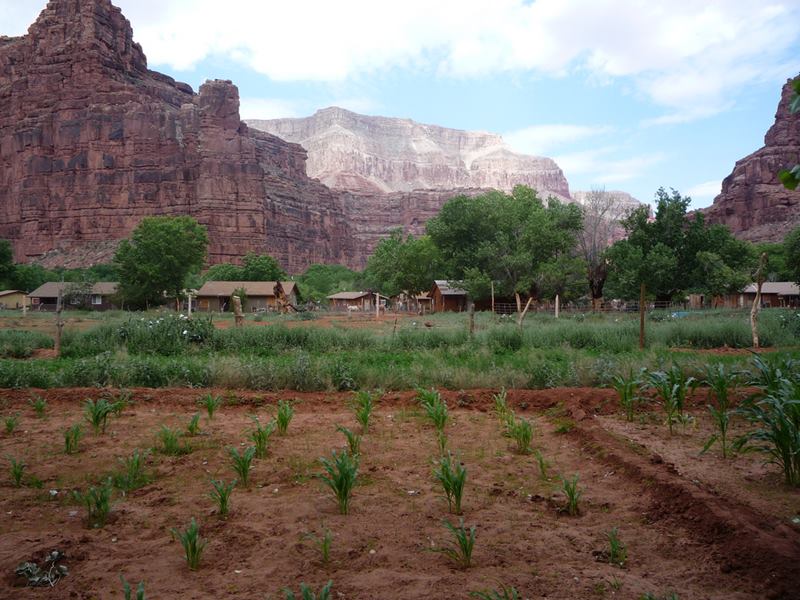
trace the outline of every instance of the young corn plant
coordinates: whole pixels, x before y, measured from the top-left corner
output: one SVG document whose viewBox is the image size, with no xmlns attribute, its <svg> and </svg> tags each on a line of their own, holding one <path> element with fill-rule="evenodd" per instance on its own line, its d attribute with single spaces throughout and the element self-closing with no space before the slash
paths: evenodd
<svg viewBox="0 0 800 600">
<path fill-rule="evenodd" d="M 638 377 L 634 376 L 631 370 L 627 376 L 620 374 L 615 375 L 612 380 L 612 386 L 619 396 L 620 405 L 624 412 L 628 421 L 633 421 L 635 410 L 640 400 L 639 393 L 640 387 L 642 383 Z"/>
<path fill-rule="evenodd" d="M 15 487 L 20 487 L 22 486 L 24 474 L 27 466 L 25 462 L 21 460 L 18 460 L 12 457 L 8 457 L 10 468 L 10 473 L 12 482 Z"/>
<path fill-rule="evenodd" d="M 64 450 L 65 454 L 74 454 L 79 452 L 79 441 L 82 436 L 82 429 L 80 424 L 74 424 L 64 431 Z"/>
<path fill-rule="evenodd" d="M 116 395 L 112 396 L 110 401 L 112 414 L 116 417 L 120 417 L 123 411 L 131 404 L 133 395 L 131 391 L 126 389 L 121 388 Z"/>
<path fill-rule="evenodd" d="M 627 549 L 624 543 L 620 540 L 618 528 L 614 526 L 607 535 L 609 544 L 608 559 L 610 564 L 623 567 L 627 559 Z"/>
<path fill-rule="evenodd" d="M 180 431 L 176 429 L 172 429 L 163 424 L 158 432 L 158 437 L 161 444 L 159 451 L 163 454 L 171 456 L 177 456 L 190 453 L 192 448 L 187 444 L 180 441 Z"/>
<path fill-rule="evenodd" d="M 84 404 L 85 418 L 92 428 L 96 435 L 105 433 L 108 417 L 112 411 L 112 406 L 105 397 L 95 400 L 87 399 Z"/>
<path fill-rule="evenodd" d="M 453 538 L 452 542 L 447 546 L 431 549 L 435 552 L 444 554 L 455 562 L 462 568 L 466 569 L 471 565 L 472 555 L 476 538 L 476 527 L 465 528 L 463 519 L 461 519 L 460 524 L 457 528 L 447 520 L 443 521 L 445 528 L 452 534 Z"/>
<path fill-rule="evenodd" d="M 579 477 L 576 473 L 572 479 L 562 478 L 562 489 L 566 497 L 566 503 L 563 510 L 569 515 L 572 516 L 578 515 L 580 511 L 579 506 L 579 502 L 583 492 L 578 486 L 578 481 Z"/>
<path fill-rule="evenodd" d="M 188 527 L 184 530 L 179 530 L 175 528 L 170 529 L 174 540 L 177 539 L 182 545 L 187 563 L 190 570 L 194 571 L 198 568 L 207 542 L 200 535 L 200 530 L 199 526 L 193 517 Z"/>
<path fill-rule="evenodd" d="M 133 591 L 130 585 L 124 577 L 120 574 L 120 579 L 123 586 L 123 590 L 124 600 L 133 600 Z M 146 600 L 144 582 L 140 581 L 136 589 L 136 593 L 135 600 Z"/>
<path fill-rule="evenodd" d="M 302 583 L 300 585 L 299 595 L 296 595 L 290 588 L 284 588 L 285 600 L 331 600 L 332 581 L 328 581 L 326 585 L 316 594 L 306 584 Z"/>
<path fill-rule="evenodd" d="M 357 391 L 355 394 L 353 408 L 357 422 L 361 425 L 363 435 L 368 432 L 370 418 L 376 402 L 377 393 L 369 391 Z"/>
<path fill-rule="evenodd" d="M 545 459 L 540 450 L 535 450 L 535 456 L 539 470 L 540 478 L 543 480 L 549 480 L 548 471 L 549 467 L 551 466 L 549 462 Z"/>
<path fill-rule="evenodd" d="M 309 534 L 309 538 L 315 543 L 319 550 L 322 563 L 327 565 L 330 561 L 331 548 L 333 539 L 332 533 L 329 528 L 325 528 L 322 535 L 318 536 L 314 534 Z"/>
<path fill-rule="evenodd" d="M 508 405 L 507 398 L 507 392 L 505 388 L 502 388 L 499 393 L 493 395 L 494 410 L 495 414 L 501 423 L 505 423 L 507 416 L 511 410 Z"/>
<path fill-rule="evenodd" d="M 217 513 L 221 518 L 225 518 L 229 512 L 229 503 L 230 497 L 235 486 L 238 480 L 234 479 L 231 482 L 226 484 L 223 480 L 213 480 L 212 478 L 211 483 L 213 488 L 209 495 L 216 504 L 217 506 Z"/>
<path fill-rule="evenodd" d="M 276 423 L 274 419 L 270 420 L 266 425 L 261 425 L 257 417 L 252 417 L 255 427 L 250 433 L 250 439 L 253 441 L 255 449 L 255 456 L 258 458 L 263 458 L 267 455 L 269 440 L 276 428 Z"/>
<path fill-rule="evenodd" d="M 47 403 L 46 399 L 38 395 L 34 395 L 30 401 L 31 407 L 32 407 L 37 418 L 44 418 L 46 413 L 47 407 Z"/>
<path fill-rule="evenodd" d="M 438 451 L 440 456 L 444 456 L 447 450 L 448 437 L 444 430 L 437 430 L 436 434 Z"/>
<path fill-rule="evenodd" d="M 438 431 L 444 431 L 448 418 L 448 412 L 446 403 L 441 397 L 440 393 L 436 389 L 427 390 L 421 389 L 417 391 L 417 396 L 423 409 L 424 409 L 427 417 Z"/>
<path fill-rule="evenodd" d="M 210 393 L 204 396 L 199 400 L 199 404 L 206 409 L 207 413 L 207 417 L 209 421 L 213 420 L 214 415 L 217 410 L 222 404 L 222 396 L 215 396 Z"/>
<path fill-rule="evenodd" d="M 287 431 L 294 414 L 294 410 L 291 402 L 287 401 L 281 400 L 278 403 L 276 418 L 277 428 L 279 435 L 285 435 Z"/>
<path fill-rule="evenodd" d="M 437 466 L 433 472 L 434 477 L 441 485 L 447 499 L 450 513 L 461 514 L 461 504 L 467 473 L 466 469 L 458 460 L 454 460 L 449 453 L 439 461 Z"/>
<path fill-rule="evenodd" d="M 516 442 L 516 449 L 519 454 L 530 454 L 531 450 L 531 445 L 533 434 L 533 428 L 530 422 L 521 417 L 520 418 L 516 418 L 509 431 L 511 438 Z"/>
<path fill-rule="evenodd" d="M 728 458 L 728 433 L 732 412 L 730 406 L 730 396 L 735 384 L 736 378 L 735 374 L 726 369 L 722 363 L 707 368 L 704 382 L 708 387 L 708 396 L 709 402 L 708 407 L 717 430 L 717 432 L 708 439 L 702 450 L 701 454 L 709 450 L 712 445 L 719 441 L 723 458 Z M 716 404 L 711 404 L 712 395 Z"/>
<path fill-rule="evenodd" d="M 115 475 L 113 479 L 115 487 L 125 493 L 127 493 L 145 486 L 150 480 L 145 470 L 146 460 L 148 453 L 145 451 L 141 453 L 139 449 L 135 449 L 131 456 L 119 460 L 122 467 L 121 472 Z"/>
<path fill-rule="evenodd" d="M 19 415 L 17 414 L 5 416 L 4 419 L 4 425 L 6 433 L 10 435 L 13 434 L 19 423 Z"/>
<path fill-rule="evenodd" d="M 341 433 L 345 436 L 348 447 L 348 450 L 351 455 L 356 458 L 360 456 L 360 451 L 361 435 L 357 434 L 345 427 L 341 426 L 337 426 L 336 431 Z"/>
<path fill-rule="evenodd" d="M 513 586 L 509 586 L 501 585 L 500 590 L 487 590 L 470 592 L 471 597 L 481 600 L 522 600 L 521 597 L 517 591 Z"/>
<path fill-rule="evenodd" d="M 77 491 L 73 493 L 76 501 L 86 506 L 87 510 L 87 521 L 90 528 L 102 528 L 106 523 L 111 510 L 111 501 L 113 490 L 112 484 L 110 478 L 98 486 L 91 486 L 86 493 L 82 493 Z"/>
<path fill-rule="evenodd" d="M 186 431 L 187 435 L 193 437 L 200 433 L 199 419 L 200 421 L 200 412 L 193 414 L 187 426 Z"/>
<path fill-rule="evenodd" d="M 340 514 L 348 514 L 351 497 L 358 478 L 358 458 L 353 456 L 346 450 L 338 453 L 334 450 L 330 459 L 321 457 L 320 461 L 325 472 L 318 476 L 326 486 L 332 490 L 336 498 Z"/>
<path fill-rule="evenodd" d="M 234 471 L 238 476 L 240 481 L 245 488 L 249 485 L 249 476 L 253 460 L 256 454 L 256 448 L 250 445 L 240 453 L 237 449 L 233 447 L 229 448 L 229 454 L 231 458 L 232 467 Z"/>
<path fill-rule="evenodd" d="M 683 410 L 688 393 L 695 387 L 696 381 L 693 377 L 687 377 L 678 366 L 674 365 L 669 371 L 658 371 L 649 374 L 649 386 L 654 389 L 665 410 L 667 423 L 671 435 L 676 422 L 686 421 Z"/>
</svg>

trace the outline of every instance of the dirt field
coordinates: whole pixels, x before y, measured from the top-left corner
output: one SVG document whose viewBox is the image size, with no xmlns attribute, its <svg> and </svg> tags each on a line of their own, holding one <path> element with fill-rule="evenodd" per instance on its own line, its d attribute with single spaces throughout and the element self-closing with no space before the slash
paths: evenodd
<svg viewBox="0 0 800 600">
<path fill-rule="evenodd" d="M 357 428 L 345 394 L 237 394 L 238 401 L 222 407 L 211 423 L 201 418 L 202 434 L 188 439 L 194 451 L 178 458 L 151 452 L 147 464 L 154 481 L 126 497 L 116 496 L 110 522 L 102 529 L 87 529 L 84 508 L 71 501 L 70 490 L 85 488 L 118 468 L 117 459 L 156 445 L 156 430 L 163 424 L 184 429 L 203 390 L 136 390 L 135 404 L 110 422 L 105 436 L 84 435 L 79 455 L 63 455 L 63 429 L 82 420 L 81 401 L 99 391 L 71 389 L 42 392 L 49 404 L 46 419 L 35 419 L 27 392 L 3 391 L 2 416 L 20 412 L 20 426 L 12 435 L 0 434 L 0 598 L 122 599 L 120 573 L 133 583 L 144 579 L 149 599 L 283 598 L 280 588 L 333 581 L 334 599 L 467 598 L 470 591 L 507 584 L 515 586 L 523 598 L 638 598 L 647 591 L 659 597 L 674 591 L 682 599 L 800 598 L 800 525 L 800 492 L 784 487 L 780 473 L 752 454 L 723 461 L 716 448 L 698 457 L 711 426 L 696 397 L 697 424 L 670 436 L 656 413 L 629 424 L 616 414 L 616 395 L 610 390 L 566 389 L 509 392 L 509 402 L 519 415 L 535 419 L 534 444 L 551 464 L 549 480 L 541 478 L 534 455 L 516 455 L 492 411 L 491 391 L 443 392 L 450 409 L 449 446 L 468 469 L 463 515 L 466 524 L 478 527 L 472 566 L 464 571 L 430 548 L 448 542 L 442 519 L 456 521 L 431 474 L 437 448 L 433 429 L 422 417 L 410 392 L 384 395 L 362 444 L 361 483 L 354 492 L 349 516 L 339 515 L 332 493 L 313 477 L 322 471 L 317 460 L 345 444 L 335 425 Z M 211 478 L 233 479 L 226 447 L 245 445 L 253 413 L 267 420 L 278 398 L 298 399 L 287 436 L 273 435 L 268 456 L 255 462 L 249 489 L 234 490 L 229 518 L 220 520 L 208 495 Z M 65 551 L 70 574 L 50 590 L 15 587 L 14 567 L 56 548 Z M 170 527 L 185 527 L 195 516 L 208 543 L 199 571 L 188 571 L 180 545 L 170 537 Z M 558 475 L 577 475 L 583 492 L 580 516 L 568 516 L 559 510 L 564 500 Z M 43 481 L 42 489 L 12 486 L 5 457 L 24 458 L 30 474 Z M 615 526 L 628 549 L 628 561 L 622 569 L 603 560 L 607 533 Z M 333 535 L 330 564 L 324 565 L 310 536 L 328 527 Z M 570 432 L 556 433 L 556 426 L 574 424 Z"/>
</svg>

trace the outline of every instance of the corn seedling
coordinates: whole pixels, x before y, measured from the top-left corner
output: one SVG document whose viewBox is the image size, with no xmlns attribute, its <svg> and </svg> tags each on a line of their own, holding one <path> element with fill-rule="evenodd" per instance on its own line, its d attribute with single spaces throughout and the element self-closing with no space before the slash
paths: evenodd
<svg viewBox="0 0 800 600">
<path fill-rule="evenodd" d="M 349 514 L 349 505 L 353 490 L 357 482 L 358 474 L 358 459 L 346 451 L 338 453 L 334 450 L 330 459 L 323 458 L 319 459 L 325 472 L 318 476 L 334 493 L 341 514 Z"/>
<path fill-rule="evenodd" d="M 533 427 L 529 421 L 521 417 L 515 419 L 514 422 L 509 431 L 511 438 L 515 441 L 517 452 L 521 454 L 529 454 L 531 451 L 531 445 L 533 434 Z"/>
<path fill-rule="evenodd" d="M 735 375 L 728 370 L 721 363 L 707 368 L 704 382 L 708 387 L 708 397 L 709 401 L 708 408 L 718 432 L 708 439 L 701 452 L 705 453 L 716 441 L 720 442 L 723 459 L 728 457 L 727 436 L 732 412 L 730 408 L 730 393 L 735 383 Z M 715 400 L 715 404 L 711 404 L 712 395 Z"/>
<path fill-rule="evenodd" d="M 105 481 L 100 486 L 91 486 L 86 493 L 74 492 L 75 500 L 87 507 L 87 521 L 90 527 L 102 528 L 106 524 L 111 508 L 111 500 L 113 489 L 110 479 Z"/>
<path fill-rule="evenodd" d="M 84 404 L 85 417 L 87 421 L 91 426 L 96 435 L 105 433 L 108 417 L 112 410 L 112 406 L 104 397 L 97 400 L 87 399 Z"/>
<path fill-rule="evenodd" d="M 199 403 L 201 406 L 206 408 L 208 420 L 213 420 L 214 415 L 217 410 L 222 404 L 222 398 L 219 396 L 215 396 L 209 393 L 202 397 L 199 401 Z"/>
<path fill-rule="evenodd" d="M 277 428 L 280 435 L 285 435 L 288 429 L 289 424 L 292 419 L 294 412 L 292 404 L 288 401 L 280 400 L 278 403 L 278 407 L 276 417 Z"/>
<path fill-rule="evenodd" d="M 315 544 L 319 548 L 322 563 L 327 565 L 330 561 L 330 555 L 333 538 L 332 533 L 329 528 L 325 528 L 321 536 L 317 536 L 312 533 L 308 536 Z"/>
<path fill-rule="evenodd" d="M 639 391 L 642 382 L 630 372 L 627 377 L 620 374 L 615 375 L 612 380 L 612 386 L 619 396 L 620 405 L 624 412 L 628 421 L 633 421 L 635 409 L 640 400 Z"/>
<path fill-rule="evenodd" d="M 375 396 L 378 394 L 368 391 L 359 391 L 355 393 L 354 404 L 353 408 L 357 422 L 362 426 L 362 434 L 366 434 L 368 432 L 369 422 L 375 403 Z"/>
<path fill-rule="evenodd" d="M 180 439 L 180 432 L 176 429 L 172 429 L 164 425 L 162 425 L 158 432 L 158 437 L 161 443 L 159 450 L 162 454 L 176 456 L 191 453 L 191 447 L 187 444 L 181 444 Z"/>
<path fill-rule="evenodd" d="M 132 600 L 133 596 L 132 595 L 133 591 L 129 583 L 125 579 L 121 574 L 120 579 L 123 586 L 123 590 L 124 600 Z M 144 582 L 140 581 L 136 589 L 136 593 L 135 600 L 146 600 Z"/>
<path fill-rule="evenodd" d="M 269 421 L 266 425 L 261 425 L 257 417 L 251 417 L 255 424 L 255 429 L 252 430 L 250 434 L 250 439 L 253 441 L 255 449 L 255 456 L 258 458 L 264 458 L 267 454 L 269 440 L 276 428 L 276 423 L 274 419 Z"/>
<path fill-rule="evenodd" d="M 508 406 L 507 399 L 507 392 L 505 388 L 502 388 L 499 393 L 492 396 L 494 404 L 494 411 L 501 423 L 505 423 L 507 416 L 511 410 Z"/>
<path fill-rule="evenodd" d="M 433 424 L 437 431 L 444 431 L 448 418 L 448 412 L 446 403 L 441 397 L 440 393 L 434 389 L 429 390 L 419 389 L 416 394 L 420 404 L 425 411 L 427 417 Z"/>
<path fill-rule="evenodd" d="M 200 418 L 200 413 L 195 413 L 191 418 L 187 426 L 186 432 L 188 436 L 195 436 L 199 434 L 200 430 L 199 422 Z"/>
<path fill-rule="evenodd" d="M 10 471 L 11 479 L 15 487 L 21 487 L 23 480 L 25 470 L 27 465 L 24 461 L 16 459 L 12 457 L 8 457 L 10 465 Z"/>
<path fill-rule="evenodd" d="M 627 549 L 624 543 L 619 538 L 618 528 L 614 526 L 607 535 L 609 543 L 608 559 L 610 564 L 614 565 L 623 566 L 627 559 Z"/>
<path fill-rule="evenodd" d="M 217 511 L 219 516 L 223 518 L 227 516 L 229 511 L 229 502 L 230 496 L 238 480 L 234 479 L 231 482 L 226 484 L 223 480 L 213 480 L 212 478 L 211 483 L 213 488 L 209 495 L 214 500 L 217 505 Z"/>
<path fill-rule="evenodd" d="M 654 389 L 665 410 L 667 423 L 671 435 L 673 432 L 673 427 L 676 422 L 680 422 L 686 398 L 690 390 L 694 389 L 696 381 L 693 377 L 687 377 L 678 366 L 674 366 L 668 371 L 658 371 L 649 374 L 649 386 Z"/>
<path fill-rule="evenodd" d="M 140 488 L 144 486 L 149 482 L 149 478 L 145 471 L 145 463 L 147 456 L 147 452 L 140 452 L 139 449 L 135 449 L 131 456 L 121 459 L 122 472 L 114 476 L 114 486 L 126 493 Z"/>
<path fill-rule="evenodd" d="M 535 456 L 539 470 L 540 476 L 541 479 L 545 480 L 549 479 L 548 473 L 548 469 L 551 465 L 544 457 L 540 450 L 535 450 Z"/>
<path fill-rule="evenodd" d="M 345 436 L 348 446 L 349 453 L 354 457 L 360 456 L 360 451 L 361 435 L 357 434 L 345 427 L 341 426 L 337 426 L 336 431 L 341 433 Z"/>
<path fill-rule="evenodd" d="M 445 528 L 451 533 L 454 538 L 450 545 L 438 548 L 433 548 L 432 550 L 446 555 L 463 568 L 467 569 L 470 565 L 476 537 L 476 526 L 465 529 L 463 519 L 461 519 L 459 527 L 456 527 L 447 520 L 443 521 Z"/>
<path fill-rule="evenodd" d="M 461 514 L 461 504 L 467 473 L 466 469 L 458 460 L 453 460 L 452 456 L 449 454 L 439 460 L 437 468 L 434 469 L 433 474 L 435 478 L 441 485 L 445 494 L 450 512 L 457 514 Z"/>
<path fill-rule="evenodd" d="M 182 531 L 175 528 L 171 529 L 172 536 L 180 542 L 184 550 L 185 556 L 189 569 L 193 571 L 198 569 L 203 551 L 207 543 L 200 535 L 200 531 L 199 526 L 193 517 L 188 527 Z"/>
<path fill-rule="evenodd" d="M 447 449 L 448 438 L 444 430 L 437 430 L 436 434 L 437 438 L 437 445 L 440 457 L 444 455 Z"/>
<path fill-rule="evenodd" d="M 639 600 L 680 600 L 677 594 L 673 592 L 660 596 L 648 592 L 640 596 Z"/>
<path fill-rule="evenodd" d="M 470 593 L 471 597 L 481 600 L 521 600 L 520 595 L 514 587 L 510 586 L 501 585 L 500 590 L 494 590 L 474 591 Z"/>
<path fill-rule="evenodd" d="M 64 450 L 65 454 L 76 454 L 79 450 L 79 441 L 82 436 L 82 429 L 80 424 L 74 424 L 64 431 L 64 443 L 65 441 Z"/>
<path fill-rule="evenodd" d="M 238 475 L 243 486 L 247 487 L 249 484 L 249 475 L 253 460 L 256 453 L 256 448 L 251 446 L 244 449 L 241 453 L 234 447 L 229 448 L 233 471 Z"/>
<path fill-rule="evenodd" d="M 579 501 L 583 492 L 578 486 L 579 475 L 575 474 L 572 479 L 567 479 L 562 477 L 562 489 L 566 497 L 566 504 L 563 511 L 572 516 L 579 514 Z"/>
<path fill-rule="evenodd" d="M 17 414 L 5 416 L 4 419 L 4 425 L 6 433 L 10 435 L 13 434 L 19 423 L 19 415 Z"/>
<path fill-rule="evenodd" d="M 38 395 L 34 395 L 34 397 L 30 401 L 31 407 L 32 407 L 37 418 L 44 418 L 46 411 L 47 407 L 47 403 L 46 399 Z"/>
<path fill-rule="evenodd" d="M 122 413 L 131 403 L 133 394 L 130 390 L 120 389 L 117 394 L 112 396 L 110 401 L 112 414 L 116 417 L 120 417 Z"/>
<path fill-rule="evenodd" d="M 302 582 L 300 586 L 299 596 L 288 588 L 284 588 L 285 600 L 330 600 L 331 598 L 332 581 L 329 581 L 319 592 L 315 594 L 312 589 Z"/>
</svg>

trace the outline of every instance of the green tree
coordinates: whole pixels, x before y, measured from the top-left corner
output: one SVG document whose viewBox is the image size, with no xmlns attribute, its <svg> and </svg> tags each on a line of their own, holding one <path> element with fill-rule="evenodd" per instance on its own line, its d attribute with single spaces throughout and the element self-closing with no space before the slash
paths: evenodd
<svg viewBox="0 0 800 600">
<path fill-rule="evenodd" d="M 243 264 L 241 273 L 242 281 L 283 281 L 287 279 L 287 274 L 280 266 L 276 259 L 268 255 L 259 255 L 252 253 L 248 253 L 243 260 Z"/>
<path fill-rule="evenodd" d="M 800 164 L 795 164 L 789 168 L 780 170 L 778 174 L 779 179 L 787 189 L 794 190 L 800 185 Z M 800 111 L 800 77 L 796 77 L 792 83 L 793 93 L 790 100 L 789 111 L 791 115 Z"/>
<path fill-rule="evenodd" d="M 754 245 L 755 253 L 759 257 L 762 253 L 766 253 L 768 257 L 768 264 L 766 278 L 767 281 L 792 281 L 793 277 L 787 259 L 786 251 L 787 249 L 784 242 L 778 243 L 759 243 Z"/>
<path fill-rule="evenodd" d="M 241 266 L 228 263 L 222 263 L 211 266 L 206 272 L 204 278 L 207 281 L 243 281 L 243 270 Z"/>
<path fill-rule="evenodd" d="M 402 229 L 396 229 L 391 232 L 389 237 L 381 240 L 369 260 L 364 274 L 368 287 L 375 289 L 388 296 L 393 296 L 402 292 L 414 295 L 430 289 L 434 280 L 442 273 L 443 269 L 439 251 L 428 236 L 415 237 L 409 234 L 404 240 Z"/>
<path fill-rule="evenodd" d="M 792 281 L 800 285 L 800 226 L 789 233 L 784 240 L 784 244 L 787 269 Z"/>
<path fill-rule="evenodd" d="M 341 265 L 314 264 L 309 266 L 305 272 L 298 277 L 298 282 L 304 298 L 316 301 L 322 301 L 329 295 L 342 291 L 352 291 L 358 289 L 361 284 L 361 275 Z"/>
<path fill-rule="evenodd" d="M 130 306 L 143 307 L 160 303 L 164 297 L 180 298 L 187 277 L 202 266 L 207 251 L 208 239 L 206 228 L 189 216 L 176 217 L 148 217 L 143 219 L 133 232 L 130 239 L 121 242 L 114 258 L 114 265 L 119 275 L 120 285 L 119 294 Z"/>
<path fill-rule="evenodd" d="M 13 252 L 12 246 L 8 240 L 0 239 L 0 282 L 5 288 L 13 278 L 14 271 Z"/>
</svg>

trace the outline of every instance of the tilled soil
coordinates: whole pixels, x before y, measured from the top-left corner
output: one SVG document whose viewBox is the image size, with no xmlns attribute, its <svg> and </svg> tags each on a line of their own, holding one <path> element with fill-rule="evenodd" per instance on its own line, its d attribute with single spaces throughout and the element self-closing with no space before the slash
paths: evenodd
<svg viewBox="0 0 800 600">
<path fill-rule="evenodd" d="M 0 475 L 0 598 L 122 599 L 120 574 L 133 583 L 143 580 L 150 599 L 283 598 L 282 588 L 333 581 L 334 599 L 468 598 L 471 591 L 512 584 L 523 598 L 638 598 L 649 591 L 658 597 L 674 591 L 682 599 L 800 598 L 800 528 L 791 521 L 800 511 L 800 492 L 784 487 L 779 473 L 753 454 L 723 460 L 716 448 L 697 456 L 711 428 L 697 398 L 697 425 L 669 436 L 658 415 L 645 413 L 630 424 L 617 415 L 615 394 L 607 389 L 566 389 L 509 391 L 509 402 L 518 414 L 535 421 L 534 445 L 550 464 L 547 477 L 541 476 L 535 455 L 518 455 L 493 414 L 490 389 L 443 393 L 450 409 L 449 448 L 469 470 L 462 509 L 464 524 L 478 528 L 472 565 L 464 570 L 431 549 L 449 542 L 443 519 L 457 523 L 431 474 L 438 444 L 432 427 L 425 421 L 410 392 L 385 394 L 362 441 L 361 481 L 353 496 L 350 515 L 339 515 L 332 493 L 314 477 L 322 471 L 317 459 L 345 446 L 336 424 L 358 429 L 345 394 L 260 394 L 236 391 L 210 422 L 203 413 L 200 435 L 185 438 L 194 451 L 176 458 L 152 451 L 147 460 L 152 482 L 125 497 L 116 495 L 111 520 L 103 529 L 88 529 L 84 510 L 70 495 L 119 469 L 117 459 L 157 445 L 156 433 L 161 424 L 184 429 L 205 390 L 134 390 L 135 403 L 110 421 L 106 435 L 93 435 L 85 425 L 80 454 L 63 454 L 63 430 L 82 419 L 82 399 L 99 396 L 98 390 L 78 389 L 40 391 L 48 401 L 47 418 L 35 419 L 26 391 L 2 391 L 2 416 L 20 412 L 19 430 L 0 438 L 0 455 L 23 459 L 43 487 L 13 487 L 5 464 Z M 234 489 L 229 518 L 220 520 L 209 497 L 210 479 L 233 479 L 227 447 L 243 447 L 252 428 L 250 414 L 269 419 L 279 398 L 296 399 L 295 414 L 286 436 L 273 435 L 267 458 L 255 461 L 249 488 Z M 53 588 L 21 588 L 12 571 L 19 564 L 57 548 L 65 552 L 70 573 Z M 208 543 L 199 571 L 190 572 L 169 529 L 185 527 L 195 516 Z M 579 516 L 566 516 L 560 476 L 578 474 L 582 495 Z M 607 533 L 616 526 L 629 556 L 623 568 L 606 561 Z M 328 528 L 333 534 L 330 563 L 324 565 L 315 538 Z"/>
</svg>

